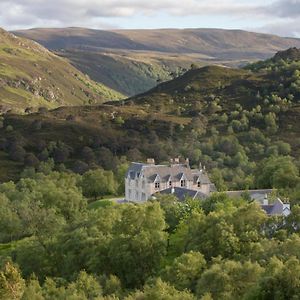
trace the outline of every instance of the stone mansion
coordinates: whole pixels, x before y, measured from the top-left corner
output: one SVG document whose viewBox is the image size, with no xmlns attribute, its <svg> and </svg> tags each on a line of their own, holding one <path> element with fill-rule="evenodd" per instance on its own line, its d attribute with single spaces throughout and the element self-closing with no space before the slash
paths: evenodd
<svg viewBox="0 0 300 300">
<path fill-rule="evenodd" d="M 125 176 L 125 201 L 140 203 L 144 202 L 158 194 L 172 194 L 177 197 L 179 201 L 184 201 L 187 197 L 193 199 L 197 199 L 201 200 L 207 198 L 212 192 L 217 192 L 215 186 L 210 180 L 204 166 L 199 165 L 199 169 L 191 169 L 187 158 L 183 163 L 177 158 L 171 160 L 169 164 L 165 165 L 156 165 L 154 159 L 148 159 L 146 163 L 140 163 L 132 162 Z M 288 216 L 291 212 L 289 203 L 285 203 L 276 197 L 270 204 L 269 201 L 272 197 L 274 190 L 268 189 L 263 190 L 231 191 L 225 192 L 232 198 L 240 198 L 246 191 L 250 197 L 251 201 L 255 201 L 260 204 L 262 209 L 269 215 L 277 215 Z"/>
<path fill-rule="evenodd" d="M 156 165 L 154 159 L 148 159 L 146 163 L 131 163 L 125 177 L 125 198 L 127 201 L 138 202 L 144 202 L 157 193 L 170 194 L 174 194 L 181 199 L 180 195 L 189 196 L 193 198 L 205 198 L 212 192 L 216 191 L 214 184 L 212 184 L 204 168 L 200 167 L 199 169 L 191 169 L 189 163 L 188 159 L 181 163 L 178 158 L 170 161 L 170 164 L 166 165 Z"/>
</svg>

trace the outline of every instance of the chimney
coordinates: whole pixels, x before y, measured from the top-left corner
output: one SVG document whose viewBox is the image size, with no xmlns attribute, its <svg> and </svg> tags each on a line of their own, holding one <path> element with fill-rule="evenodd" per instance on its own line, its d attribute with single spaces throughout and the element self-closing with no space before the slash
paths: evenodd
<svg viewBox="0 0 300 300">
<path fill-rule="evenodd" d="M 187 166 L 188 168 L 189 166 L 189 158 L 186 158 L 185 162 Z"/>
<path fill-rule="evenodd" d="M 171 189 L 171 194 L 174 194 L 175 192 L 175 188 L 173 186 Z"/>
<path fill-rule="evenodd" d="M 174 162 L 172 158 L 171 157 L 170 161 L 171 166 Z"/>
<path fill-rule="evenodd" d="M 152 158 L 148 158 L 147 160 L 147 164 L 150 164 L 155 165 L 155 160 Z"/>
<path fill-rule="evenodd" d="M 269 204 L 268 199 L 268 198 L 267 194 L 265 194 L 263 202 L 263 205 L 268 205 Z"/>
<path fill-rule="evenodd" d="M 174 162 L 175 164 L 179 164 L 180 162 L 179 158 L 177 157 L 178 158 L 174 158 Z"/>
</svg>

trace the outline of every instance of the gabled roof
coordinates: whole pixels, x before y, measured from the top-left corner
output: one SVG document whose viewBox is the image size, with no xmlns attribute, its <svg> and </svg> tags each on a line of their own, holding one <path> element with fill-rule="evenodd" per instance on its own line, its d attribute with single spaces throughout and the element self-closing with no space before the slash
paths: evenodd
<svg viewBox="0 0 300 300">
<path fill-rule="evenodd" d="M 290 211 L 290 210 L 278 197 L 277 199 L 274 203 L 266 205 L 261 205 L 261 208 L 269 215 L 284 215 L 284 211 L 286 215 L 287 213 L 288 215 L 287 210 Z"/>
<path fill-rule="evenodd" d="M 128 169 L 125 176 L 128 177 L 129 175 L 131 179 L 137 178 L 136 177 L 136 175 L 141 173 L 141 171 L 143 167 L 146 164 L 133 162 Z"/>
<path fill-rule="evenodd" d="M 178 181 L 183 178 L 189 181 L 193 181 L 195 184 L 199 180 L 203 184 L 212 184 L 207 174 L 201 170 L 192 170 L 188 165 L 184 164 L 161 165 L 157 165 L 140 163 L 132 162 L 125 176 L 133 179 L 137 178 L 140 174 L 144 175 L 146 181 L 153 183 L 158 175 L 160 178 L 160 182 Z"/>
<path fill-rule="evenodd" d="M 194 183 L 201 182 L 201 184 L 210 184 L 211 182 L 206 172 L 204 172 L 201 170 L 192 170 Z"/>
</svg>

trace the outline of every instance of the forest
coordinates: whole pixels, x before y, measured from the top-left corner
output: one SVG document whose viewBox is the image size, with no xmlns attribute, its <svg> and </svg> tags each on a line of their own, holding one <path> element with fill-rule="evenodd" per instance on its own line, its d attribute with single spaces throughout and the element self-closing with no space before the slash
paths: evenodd
<svg viewBox="0 0 300 300">
<path fill-rule="evenodd" d="M 194 65 L 184 75 L 159 85 L 147 93 L 119 102 L 112 102 L 97 106 L 64 107 L 49 111 L 45 106 L 35 113 L 27 112 L 21 115 L 8 112 L 0 117 L 0 299 L 24 299 L 28 300 L 59 299 L 207 299 L 298 299 L 300 294 L 300 178 L 299 174 L 300 160 L 299 118 L 300 114 L 300 51 L 292 49 L 266 61 L 250 65 L 242 69 L 221 68 L 216 66 L 200 68 Z M 162 196 L 141 205 L 130 203 L 121 204 L 105 199 L 123 195 L 125 173 L 130 161 L 144 161 L 148 156 L 163 164 L 174 156 L 189 157 L 192 166 L 205 165 L 219 192 L 202 201 L 187 199 L 182 203 L 172 196 Z M 221 191 L 253 188 L 274 188 L 282 199 L 291 203 L 292 213 L 287 217 L 266 215 L 263 210 L 244 193 L 240 199 L 231 199 Z"/>
<path fill-rule="evenodd" d="M 141 205 L 131 203 L 121 204 L 103 200 L 102 205 L 93 208 L 93 198 L 115 191 L 118 187 L 118 179 L 112 172 L 101 170 L 90 171 L 82 175 L 66 172 L 53 171 L 50 164 L 46 164 L 37 172 L 27 172 L 17 183 L 9 182 L 0 185 L 0 252 L 1 256 L 0 299 L 168 299 L 297 299 L 300 292 L 300 257 L 299 253 L 300 239 L 300 187 L 294 190 L 291 215 L 287 217 L 268 217 L 259 205 L 244 197 L 240 199 L 231 199 L 224 193 L 217 193 L 202 201 L 188 199 L 181 203 L 172 195 L 165 195 Z M 94 180 L 98 185 L 91 185 Z"/>
</svg>

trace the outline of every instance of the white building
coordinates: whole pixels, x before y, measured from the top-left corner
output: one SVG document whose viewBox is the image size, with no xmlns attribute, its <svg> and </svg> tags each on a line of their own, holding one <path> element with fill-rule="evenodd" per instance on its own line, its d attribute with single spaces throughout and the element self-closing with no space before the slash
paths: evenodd
<svg viewBox="0 0 300 300">
<path fill-rule="evenodd" d="M 176 193 L 184 195 L 192 194 L 194 198 L 196 197 L 203 198 L 208 196 L 212 192 L 216 191 L 214 184 L 212 184 L 205 170 L 200 167 L 199 169 L 190 169 L 189 162 L 187 159 L 184 163 L 180 163 L 178 159 L 172 160 L 169 165 L 156 165 L 154 159 L 148 159 L 146 163 L 131 163 L 131 164 L 126 174 L 125 181 L 125 197 L 126 201 L 141 202 L 147 201 L 150 197 L 159 192 L 166 193 Z"/>
</svg>

